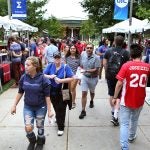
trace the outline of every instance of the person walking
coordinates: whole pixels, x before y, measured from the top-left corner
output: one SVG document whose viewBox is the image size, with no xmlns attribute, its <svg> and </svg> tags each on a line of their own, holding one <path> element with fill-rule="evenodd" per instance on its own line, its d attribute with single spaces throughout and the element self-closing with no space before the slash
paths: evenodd
<svg viewBox="0 0 150 150">
<path fill-rule="evenodd" d="M 56 42 L 55 41 L 52 37 L 50 40 L 50 42 L 49 46 L 46 47 L 45 52 L 45 59 L 47 64 L 52 63 L 54 62 L 54 58 L 53 57 L 54 53 L 58 52 L 58 47 L 56 46 L 55 45 Z"/>
<path fill-rule="evenodd" d="M 116 75 L 119 71 L 119 70 L 123 64 L 129 60 L 130 56 L 129 57 L 129 52 L 122 48 L 124 42 L 124 38 L 120 35 L 119 35 L 115 37 L 114 42 L 114 46 L 116 46 L 109 49 L 105 52 L 103 63 L 105 69 L 107 82 L 108 89 L 108 93 L 110 97 L 109 99 L 111 108 L 112 118 L 111 122 L 116 126 L 120 125 L 119 124 L 118 119 L 118 113 L 119 109 L 117 103 L 116 103 L 115 107 L 112 103 L 112 100 L 114 96 L 115 87 L 117 82 Z M 120 99 L 120 95 L 117 96 L 118 100 Z"/>
<path fill-rule="evenodd" d="M 95 94 L 95 89 L 98 82 L 98 72 L 100 65 L 100 61 L 98 56 L 94 54 L 93 53 L 94 45 L 90 43 L 88 43 L 86 47 L 86 51 L 85 52 L 81 54 L 80 65 L 82 69 L 83 75 L 81 79 L 81 83 L 82 97 L 81 102 L 82 100 L 82 110 L 80 116 L 79 114 L 79 119 L 83 119 L 86 115 L 86 111 L 85 110 L 87 101 L 87 97 L 88 89 L 90 90 L 90 96 L 91 98 L 89 107 L 92 108 L 94 107 L 94 102 L 93 102 Z"/>
<path fill-rule="evenodd" d="M 61 58 L 61 53 L 59 52 L 55 52 L 53 58 L 54 56 L 54 63 L 48 64 L 49 65 L 45 68 L 44 73 L 45 77 L 47 77 L 51 82 L 51 89 L 50 96 L 54 109 L 54 110 L 56 114 L 56 120 L 58 127 L 58 133 L 57 131 L 58 136 L 62 136 L 64 132 L 64 127 L 65 127 L 64 123 L 65 123 L 66 110 L 67 102 L 63 100 L 62 93 L 62 87 L 64 83 L 68 83 L 72 81 L 73 79 L 73 75 L 74 75 L 71 69 L 68 65 L 63 64 Z"/>
<path fill-rule="evenodd" d="M 11 87 L 14 88 L 18 87 L 18 85 L 21 75 L 21 69 L 20 69 L 22 54 L 21 47 L 19 43 L 17 43 L 17 41 L 15 37 L 11 36 L 11 38 L 10 36 L 8 40 L 10 43 L 10 50 L 11 54 L 12 68 L 12 74 L 15 81 L 14 85 Z"/>
<path fill-rule="evenodd" d="M 62 51 L 61 52 L 61 57 L 63 62 L 65 62 L 65 59 L 66 55 L 68 52 L 70 48 L 70 45 L 65 44 L 67 45 L 64 46 L 64 50 Z"/>
<path fill-rule="evenodd" d="M 45 143 L 44 129 L 44 125 L 45 117 L 48 109 L 48 116 L 51 117 L 52 115 L 51 110 L 50 91 L 50 81 L 45 77 L 41 71 L 41 64 L 40 60 L 36 57 L 34 56 L 30 56 L 32 57 L 28 57 L 25 63 L 25 74 L 21 76 L 21 78 L 19 82 L 19 90 L 13 105 L 11 109 L 11 114 L 15 114 L 16 112 L 16 107 L 19 102 L 24 94 L 24 106 L 23 110 L 24 120 L 26 135 L 30 143 L 29 144 L 27 150 L 34 150 L 35 145 L 37 142 L 36 150 L 41 147 L 42 148 Z M 36 120 L 36 125 L 38 129 L 38 134 L 36 139 L 36 137 L 34 131 L 33 132 L 34 126 L 34 120 Z"/>
<path fill-rule="evenodd" d="M 65 61 L 67 65 L 68 64 L 72 70 L 74 74 L 76 75 L 77 69 L 80 65 L 80 55 L 75 45 L 76 44 L 72 44 L 71 46 L 70 44 L 70 48 L 66 55 Z M 78 79 L 74 75 L 74 78 L 72 82 L 71 80 L 69 87 L 70 85 L 70 88 L 72 96 L 72 108 L 75 108 L 76 106 L 76 101 L 75 103 L 76 95 L 76 88 L 78 81 Z"/>
<path fill-rule="evenodd" d="M 109 47 L 108 46 L 108 39 L 106 39 L 104 38 L 102 42 L 102 45 L 97 49 L 96 53 L 99 57 L 100 55 L 100 64 L 99 75 L 99 79 L 103 78 L 102 77 L 102 71 L 104 67 L 103 66 L 103 61 L 104 55 L 106 51 Z"/>
<path fill-rule="evenodd" d="M 118 80 L 116 86 L 113 100 L 113 104 L 115 104 L 120 91 L 123 87 L 122 91 L 120 103 L 120 142 L 122 150 L 129 150 L 129 143 L 127 142 L 133 143 L 136 138 L 136 134 L 139 116 L 143 106 L 146 94 L 145 90 L 147 83 L 148 76 L 150 75 L 150 65 L 146 63 L 142 62 L 142 48 L 137 44 L 132 44 L 130 49 L 131 61 L 128 62 L 123 65 L 120 70 L 116 77 Z M 129 128 L 130 125 L 130 130 Z"/>
</svg>

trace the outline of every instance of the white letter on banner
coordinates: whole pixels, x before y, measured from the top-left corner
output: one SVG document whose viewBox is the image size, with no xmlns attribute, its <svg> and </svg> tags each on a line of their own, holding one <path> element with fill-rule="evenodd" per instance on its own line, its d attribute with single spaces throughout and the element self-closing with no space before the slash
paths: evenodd
<svg viewBox="0 0 150 150">
<path fill-rule="evenodd" d="M 128 5 L 128 1 L 130 0 L 115 0 L 116 5 L 121 8 L 126 7 Z"/>
<path fill-rule="evenodd" d="M 21 2 L 19 1 L 15 2 L 17 3 L 17 8 L 21 8 Z"/>
</svg>

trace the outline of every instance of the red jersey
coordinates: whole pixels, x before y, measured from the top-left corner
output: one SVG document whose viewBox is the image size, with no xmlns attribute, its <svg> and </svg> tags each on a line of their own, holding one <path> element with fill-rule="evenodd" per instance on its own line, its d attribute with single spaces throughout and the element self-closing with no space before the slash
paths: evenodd
<svg viewBox="0 0 150 150">
<path fill-rule="evenodd" d="M 123 65 L 120 70 L 116 77 L 118 80 L 123 81 L 123 85 L 121 98 L 121 102 L 120 104 L 134 109 L 138 108 L 144 104 L 144 102 L 146 94 L 145 90 L 147 83 L 148 76 L 150 75 L 150 65 L 146 63 L 142 62 L 132 61 L 130 61 L 124 64 Z"/>
</svg>

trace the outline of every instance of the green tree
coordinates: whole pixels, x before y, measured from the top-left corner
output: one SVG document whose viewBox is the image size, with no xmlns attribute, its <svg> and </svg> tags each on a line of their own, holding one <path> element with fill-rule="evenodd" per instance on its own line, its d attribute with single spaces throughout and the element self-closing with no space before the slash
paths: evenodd
<svg viewBox="0 0 150 150">
<path fill-rule="evenodd" d="M 81 25 L 80 34 L 80 35 L 84 35 L 89 37 L 89 41 L 90 41 L 92 36 L 95 35 L 96 32 L 95 23 L 93 23 L 93 22 L 90 18 L 89 20 L 83 21 Z"/>
<path fill-rule="evenodd" d="M 138 7 L 138 12 L 137 10 L 136 15 L 140 18 L 145 19 L 146 18 L 150 20 L 150 4 L 148 4 L 149 8 L 147 7 L 145 7 L 141 5 Z"/>
<path fill-rule="evenodd" d="M 8 14 L 7 1 L 8 0 L 0 0 L 0 8 L 1 12 L 0 10 L 0 16 L 4 16 Z"/>
<path fill-rule="evenodd" d="M 51 36 L 55 38 L 59 37 L 63 37 L 64 28 L 63 27 L 59 21 L 53 16 L 51 16 L 47 21 L 46 19 L 45 25 L 45 29 L 48 30 L 50 36 Z"/>
<path fill-rule="evenodd" d="M 33 1 L 27 0 L 27 18 L 24 20 L 23 21 L 33 26 L 38 27 L 40 33 L 43 29 L 43 27 L 45 20 L 43 17 L 43 14 L 47 11 L 42 9 L 41 8 L 49 1 L 47 0 L 39 0 Z M 3 16 L 8 15 L 7 0 L 0 0 L 0 10 L 1 8 L 0 15 Z"/>
<path fill-rule="evenodd" d="M 97 22 L 97 26 L 99 30 L 106 27 L 111 26 L 118 22 L 118 21 L 113 19 L 114 9 L 114 0 L 84 0 L 81 2 L 81 6 L 89 13 L 89 17 L 95 22 Z M 149 0 L 135 0 L 133 4 L 133 16 L 140 19 L 144 19 L 144 16 L 147 17 L 147 15 L 150 15 L 149 11 L 146 10 L 149 10 L 150 6 Z M 138 11 L 141 9 L 138 9 L 142 6 L 143 9 L 138 13 Z"/>
<path fill-rule="evenodd" d="M 99 29 L 99 30 L 103 28 L 108 26 L 108 24 L 109 22 L 109 25 L 113 25 L 115 21 L 115 20 L 111 19 L 113 18 L 113 14 L 114 0 L 83 0 L 83 3 L 82 1 L 81 5 L 89 14 L 90 19 L 94 20 L 93 21 L 93 22 L 97 22 L 97 26 Z"/>
<path fill-rule="evenodd" d="M 30 0 L 27 0 L 27 17 L 25 21 L 27 23 L 33 26 L 38 27 L 40 33 L 43 29 L 43 28 L 45 20 L 43 17 L 43 14 L 47 11 L 45 10 L 40 9 L 47 3 L 47 0 L 40 0 L 31 2 Z"/>
</svg>

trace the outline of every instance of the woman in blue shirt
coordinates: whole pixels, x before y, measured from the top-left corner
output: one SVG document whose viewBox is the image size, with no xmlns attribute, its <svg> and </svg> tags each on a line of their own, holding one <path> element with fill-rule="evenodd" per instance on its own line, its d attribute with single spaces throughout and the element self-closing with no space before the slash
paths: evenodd
<svg viewBox="0 0 150 150">
<path fill-rule="evenodd" d="M 68 65 L 63 64 L 61 60 L 61 54 L 59 52 L 55 52 L 53 58 L 54 56 L 54 63 L 48 64 L 44 71 L 45 76 L 50 79 L 51 83 L 51 91 L 50 96 L 56 115 L 56 119 L 58 127 L 58 136 L 62 136 L 64 132 L 64 126 L 66 111 L 66 106 L 67 104 L 64 100 L 63 102 L 62 94 L 61 89 L 62 91 L 62 84 L 71 82 L 73 79 L 73 73 L 71 69 Z"/>
<path fill-rule="evenodd" d="M 16 112 L 16 107 L 23 95 L 24 93 L 24 121 L 25 125 L 26 135 L 30 143 L 27 149 L 28 150 L 33 150 L 35 146 L 36 141 L 37 143 L 37 147 L 42 147 L 44 143 L 45 145 L 44 127 L 44 123 L 47 110 L 48 110 L 48 117 L 52 116 L 51 110 L 50 91 L 50 81 L 45 77 L 41 71 L 41 62 L 37 57 L 31 56 L 32 57 L 28 57 L 25 63 L 25 72 L 26 72 L 21 78 L 19 82 L 19 89 L 14 104 L 11 109 L 11 114 L 17 113 Z M 36 121 L 36 125 L 38 129 L 38 131 L 37 140 L 33 130 L 34 128 L 34 118 Z"/>
</svg>

